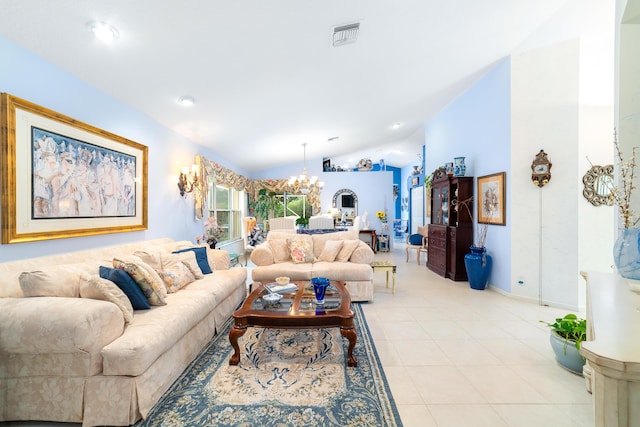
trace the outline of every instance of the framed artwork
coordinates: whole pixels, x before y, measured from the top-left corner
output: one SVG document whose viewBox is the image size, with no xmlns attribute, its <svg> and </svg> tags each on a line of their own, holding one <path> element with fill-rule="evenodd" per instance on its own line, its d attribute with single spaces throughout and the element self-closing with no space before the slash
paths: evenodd
<svg viewBox="0 0 640 427">
<path fill-rule="evenodd" d="M 326 172 L 330 172 L 331 170 L 331 163 L 330 159 L 323 159 L 323 171 Z"/>
<path fill-rule="evenodd" d="M 419 185 L 419 177 L 417 176 L 413 176 L 411 179 L 411 186 L 413 187 Z"/>
<path fill-rule="evenodd" d="M 502 172 L 494 174 L 478 177 L 477 182 L 478 206 L 478 223 L 501 225 L 506 225 L 506 206 L 505 202 L 506 194 L 505 188 L 506 172 Z"/>
<path fill-rule="evenodd" d="M 1 242 L 5 244 L 141 230 L 148 229 L 147 204 L 148 147 L 76 120 L 3 92 L 0 96 L 0 147 L 2 156 L 0 162 L 1 185 L 2 233 Z"/>
</svg>

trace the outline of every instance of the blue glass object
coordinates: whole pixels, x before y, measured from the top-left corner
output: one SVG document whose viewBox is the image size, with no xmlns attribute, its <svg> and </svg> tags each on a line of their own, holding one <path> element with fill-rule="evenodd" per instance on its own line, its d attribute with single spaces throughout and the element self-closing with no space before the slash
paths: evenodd
<svg viewBox="0 0 640 427">
<path fill-rule="evenodd" d="M 320 305 L 324 304 L 324 300 L 326 289 L 330 285 L 330 280 L 326 278 L 311 278 L 311 282 L 313 285 L 316 298 L 316 303 Z"/>
<path fill-rule="evenodd" d="M 614 246 L 613 253 L 614 263 L 618 272 L 622 277 L 631 279 L 640 280 L 640 229 L 634 228 L 625 229 L 619 229 L 619 234 Z"/>
</svg>

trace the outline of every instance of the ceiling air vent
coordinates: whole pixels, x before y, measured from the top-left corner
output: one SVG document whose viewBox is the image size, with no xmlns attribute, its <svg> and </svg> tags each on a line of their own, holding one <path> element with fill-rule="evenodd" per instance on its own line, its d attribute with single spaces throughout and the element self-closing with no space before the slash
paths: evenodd
<svg viewBox="0 0 640 427">
<path fill-rule="evenodd" d="M 344 25 L 333 27 L 332 45 L 335 47 L 341 46 L 352 43 L 356 41 L 358 36 L 360 23 L 353 23 Z"/>
</svg>

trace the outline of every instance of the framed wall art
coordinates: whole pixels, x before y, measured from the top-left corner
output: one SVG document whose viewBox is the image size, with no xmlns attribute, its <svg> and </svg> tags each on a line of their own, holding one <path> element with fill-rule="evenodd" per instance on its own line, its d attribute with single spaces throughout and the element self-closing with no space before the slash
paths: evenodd
<svg viewBox="0 0 640 427">
<path fill-rule="evenodd" d="M 505 171 L 495 174 L 478 177 L 477 182 L 478 206 L 478 223 L 482 223 L 500 225 L 506 225 L 506 189 L 505 185 L 506 175 Z"/>
<path fill-rule="evenodd" d="M 0 97 L 0 159 L 2 226 L 2 243 L 5 244 L 141 230 L 147 229 L 147 203 L 148 147 L 8 94 L 2 93 Z"/>
</svg>

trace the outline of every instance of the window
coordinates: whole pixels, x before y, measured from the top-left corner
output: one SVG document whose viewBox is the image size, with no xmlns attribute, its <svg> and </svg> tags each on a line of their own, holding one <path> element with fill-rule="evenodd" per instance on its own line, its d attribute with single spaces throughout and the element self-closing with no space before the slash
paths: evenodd
<svg viewBox="0 0 640 427">
<path fill-rule="evenodd" d="M 311 217 L 311 205 L 308 203 L 306 195 L 299 195 L 287 193 L 275 196 L 280 201 L 274 210 L 274 217 L 290 216 L 305 217 Z"/>
<path fill-rule="evenodd" d="M 222 185 L 210 183 L 209 211 L 211 216 L 213 216 L 217 219 L 218 225 L 222 230 L 222 235 L 218 238 L 218 242 L 224 242 L 237 240 L 242 238 L 242 219 L 244 216 L 246 201 L 246 193 L 243 191 L 239 191 Z"/>
</svg>

